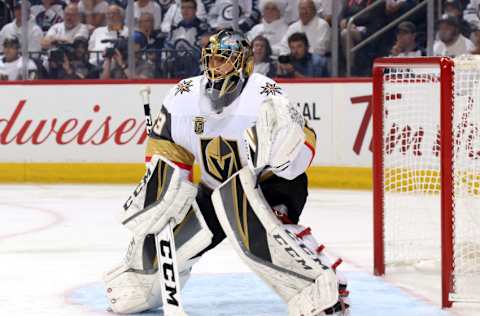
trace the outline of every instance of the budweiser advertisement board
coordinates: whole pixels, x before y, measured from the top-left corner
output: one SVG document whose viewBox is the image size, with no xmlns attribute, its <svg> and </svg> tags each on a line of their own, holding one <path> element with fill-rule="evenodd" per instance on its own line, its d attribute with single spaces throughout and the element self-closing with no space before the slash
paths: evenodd
<svg viewBox="0 0 480 316">
<path fill-rule="evenodd" d="M 82 84 L 56 85 L 52 84 L 20 85 L 0 85 L 1 100 L 0 109 L 0 142 L 2 149 L 1 162 L 34 162 L 131 163 L 143 161 L 146 136 L 144 127 L 145 121 L 139 91 L 146 85 L 151 86 L 151 102 L 152 112 L 156 113 L 161 105 L 163 98 L 173 85 L 156 83 L 146 84 L 135 84 Z M 313 165 L 371 167 L 371 83 L 365 80 L 358 82 L 279 83 L 282 89 L 310 122 L 317 134 L 317 153 Z"/>
</svg>

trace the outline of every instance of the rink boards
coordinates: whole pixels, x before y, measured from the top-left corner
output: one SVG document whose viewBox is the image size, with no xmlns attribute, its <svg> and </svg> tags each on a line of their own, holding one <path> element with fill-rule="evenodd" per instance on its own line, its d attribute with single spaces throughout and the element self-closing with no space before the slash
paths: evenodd
<svg viewBox="0 0 480 316">
<path fill-rule="evenodd" d="M 0 84 L 0 143 L 3 151 L 0 157 L 0 182 L 98 182 L 121 183 L 137 181 L 145 168 L 142 164 L 146 138 L 144 130 L 144 116 L 139 90 L 146 86 L 152 87 L 151 104 L 153 113 L 157 112 L 166 93 L 175 85 L 176 81 L 152 81 L 120 82 L 116 81 L 54 82 L 31 82 Z M 332 79 L 299 82 L 280 81 L 279 85 L 308 120 L 317 133 L 317 154 L 309 171 L 311 186 L 369 188 L 371 184 L 371 79 Z"/>
</svg>

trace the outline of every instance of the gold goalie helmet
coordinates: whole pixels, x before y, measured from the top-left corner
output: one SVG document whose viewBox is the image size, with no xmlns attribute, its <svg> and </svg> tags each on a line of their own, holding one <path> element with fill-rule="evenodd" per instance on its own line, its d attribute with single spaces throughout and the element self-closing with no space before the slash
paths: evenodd
<svg viewBox="0 0 480 316">
<path fill-rule="evenodd" d="M 253 55 L 252 50 L 245 36 L 241 33 L 230 30 L 222 30 L 209 38 L 209 42 L 202 50 L 202 55 L 201 60 L 204 72 L 207 79 L 206 93 L 213 105 L 214 110 L 218 113 L 222 112 L 224 107 L 232 103 L 241 92 L 246 81 L 253 69 Z"/>
</svg>

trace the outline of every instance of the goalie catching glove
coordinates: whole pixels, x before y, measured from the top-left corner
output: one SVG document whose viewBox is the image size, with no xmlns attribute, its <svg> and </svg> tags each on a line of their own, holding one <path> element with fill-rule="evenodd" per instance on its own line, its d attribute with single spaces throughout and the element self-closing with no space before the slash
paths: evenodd
<svg viewBox="0 0 480 316">
<path fill-rule="evenodd" d="M 298 155 L 305 140 L 305 135 L 303 130 L 305 123 L 303 116 L 298 111 L 289 101 L 285 96 L 272 96 L 263 102 L 260 108 L 258 118 L 255 126 L 246 130 L 244 137 L 248 148 L 247 152 L 249 155 L 249 167 L 257 172 L 269 166 L 274 173 L 280 172 L 288 168 L 290 164 Z"/>
</svg>

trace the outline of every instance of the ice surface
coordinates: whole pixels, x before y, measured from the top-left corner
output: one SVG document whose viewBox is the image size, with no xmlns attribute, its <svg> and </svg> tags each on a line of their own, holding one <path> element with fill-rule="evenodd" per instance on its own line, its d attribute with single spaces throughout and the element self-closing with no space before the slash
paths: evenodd
<svg viewBox="0 0 480 316">
<path fill-rule="evenodd" d="M 120 261 L 129 240 L 129 232 L 118 223 L 116 214 L 134 186 L 90 185 L 0 185 L 0 315 L 50 315 L 107 315 L 107 304 L 100 281 L 101 274 Z M 340 255 L 346 262 L 339 267 L 348 276 L 352 302 L 352 316 L 391 315 L 395 316 L 412 315 L 430 316 L 437 315 L 480 315 L 480 305 L 460 305 L 447 312 L 440 309 L 439 280 L 433 275 L 378 278 L 371 275 L 372 265 L 372 239 L 371 192 L 312 190 L 307 206 L 301 218 L 303 224 L 311 227 L 316 238 L 326 245 L 331 254 Z M 192 277 L 182 293 L 188 315 L 229 315 L 286 316 L 286 308 L 283 302 L 241 262 L 227 243 L 223 243 L 202 258 L 194 268 Z M 163 315 L 160 310 L 141 315 Z"/>
</svg>

